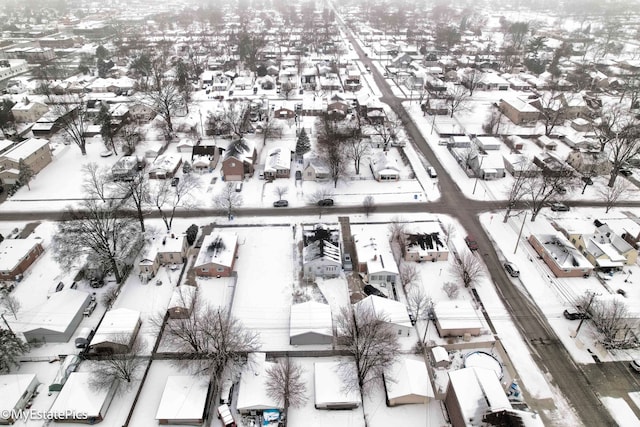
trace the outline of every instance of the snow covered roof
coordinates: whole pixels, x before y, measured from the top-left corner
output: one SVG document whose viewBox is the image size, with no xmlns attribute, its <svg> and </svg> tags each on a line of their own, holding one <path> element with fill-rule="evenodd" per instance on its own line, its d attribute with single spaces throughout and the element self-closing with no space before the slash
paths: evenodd
<svg viewBox="0 0 640 427">
<path fill-rule="evenodd" d="M 164 154 L 158 157 L 157 157 L 150 167 L 149 173 L 161 174 L 175 171 L 179 166 L 182 161 L 182 159 L 179 155 L 175 154 Z"/>
<path fill-rule="evenodd" d="M 476 310 L 471 302 L 467 300 L 440 300 L 434 306 L 434 314 L 442 330 L 476 329 L 480 329 L 483 325 Z"/>
<path fill-rule="evenodd" d="M 332 323 L 331 310 L 329 305 L 313 301 L 306 302 L 292 305 L 290 315 L 290 336 L 296 336 L 308 333 L 331 336 L 333 335 L 332 328 Z"/>
<path fill-rule="evenodd" d="M 448 352 L 444 347 L 440 346 L 436 346 L 431 349 L 431 352 L 435 363 L 442 362 L 450 362 L 450 360 Z"/>
<path fill-rule="evenodd" d="M 231 267 L 233 264 L 235 251 L 237 244 L 238 237 L 237 234 L 232 232 L 218 231 L 204 237 L 201 248 L 194 263 L 194 267 L 196 267 L 211 263 L 217 264 L 222 266 Z"/>
<path fill-rule="evenodd" d="M 53 293 L 46 302 L 32 310 L 20 314 L 21 321 L 24 326 L 23 333 L 39 329 L 44 329 L 55 332 L 64 333 L 80 310 L 81 311 L 89 304 L 90 296 L 88 292 L 71 289 L 63 289 L 62 291 Z"/>
<path fill-rule="evenodd" d="M 382 273 L 399 274 L 398 268 L 396 264 L 388 241 L 386 237 L 380 238 L 369 236 L 354 234 L 353 238 L 358 256 L 359 263 L 366 263 L 367 267 L 367 271 L 368 275 Z"/>
<path fill-rule="evenodd" d="M 70 374 L 65 384 L 49 411 L 54 414 L 60 414 L 58 418 L 72 418 L 73 416 L 68 414 L 76 414 L 76 416 L 83 416 L 99 418 L 101 414 L 100 411 L 105 404 L 106 400 L 112 398 L 111 387 L 97 388 L 92 386 L 91 379 L 94 375 L 92 372 L 75 372 Z"/>
<path fill-rule="evenodd" d="M 311 243 L 303 248 L 303 259 L 305 264 L 318 259 L 321 259 L 341 264 L 341 252 L 339 246 L 327 240 L 322 239 L 311 242 Z"/>
<path fill-rule="evenodd" d="M 135 332 L 140 321 L 140 312 L 138 311 L 125 308 L 118 308 L 106 312 L 91 342 L 92 346 L 102 343 L 109 342 L 120 341 L 124 339 L 127 342 L 126 338 Z"/>
<path fill-rule="evenodd" d="M 20 159 L 26 159 L 40 149 L 49 145 L 48 139 L 32 138 L 27 140 L 20 143 L 8 151 L 2 154 L 2 158 L 3 157 L 15 162 L 19 162 Z"/>
<path fill-rule="evenodd" d="M 0 400 L 0 419 L 5 418 L 5 413 L 16 408 L 22 396 L 32 383 L 37 380 L 36 375 L 34 374 L 11 374 L 7 375 L 0 375 L 0 396 L 3 396 Z"/>
<path fill-rule="evenodd" d="M 351 404 L 358 407 L 360 403 L 360 394 L 357 387 L 345 387 L 340 370 L 349 369 L 353 369 L 353 375 L 355 375 L 355 362 L 349 362 L 349 366 L 340 366 L 342 362 L 316 362 L 314 365 L 314 387 L 315 403 L 316 407 L 334 404 Z"/>
<path fill-rule="evenodd" d="M 494 371 L 481 368 L 466 368 L 449 372 L 449 377 L 450 385 L 454 390 L 464 419 L 469 420 L 473 419 L 479 422 L 485 413 L 501 410 L 508 410 L 512 409 L 511 403 L 505 393 L 499 380 Z"/>
<path fill-rule="evenodd" d="M 9 272 L 16 268 L 18 265 L 35 246 L 41 243 L 41 239 L 11 239 L 7 238 L 0 242 L 0 272 Z"/>
<path fill-rule="evenodd" d="M 262 410 L 267 409 L 278 409 L 279 405 L 266 393 L 267 370 L 276 363 L 266 361 L 266 353 L 260 352 L 255 353 L 249 353 L 247 362 L 242 372 L 239 387 L 237 402 L 237 407 L 238 411 Z"/>
<path fill-rule="evenodd" d="M 197 291 L 197 287 L 193 286 L 185 285 L 175 287 L 173 292 L 169 303 L 168 308 L 187 308 L 191 307 L 193 299 Z"/>
<path fill-rule="evenodd" d="M 592 269 L 593 265 L 588 261 L 582 253 L 575 248 L 575 246 L 559 232 L 551 234 L 533 234 L 535 238 L 558 266 L 563 269 Z"/>
<path fill-rule="evenodd" d="M 280 147 L 276 147 L 268 150 L 265 165 L 265 172 L 272 172 L 274 173 L 278 170 L 289 170 L 291 165 L 291 152 L 288 150 Z"/>
<path fill-rule="evenodd" d="M 399 357 L 390 368 L 385 375 L 385 385 L 387 396 L 390 400 L 396 398 L 410 395 L 421 396 L 427 398 L 434 398 L 434 393 L 431 384 L 426 366 L 424 361 L 408 358 L 410 357 Z"/>
<path fill-rule="evenodd" d="M 386 322 L 394 324 L 408 327 L 412 326 L 406 307 L 403 303 L 387 298 L 380 297 L 375 295 L 371 295 L 354 304 L 360 309 L 361 308 L 370 309 L 377 316 L 383 318 Z"/>
<path fill-rule="evenodd" d="M 205 377 L 192 375 L 181 375 L 179 376 L 168 376 L 166 384 L 155 417 L 158 420 L 195 420 L 203 418 L 208 388 L 208 381 Z"/>
</svg>

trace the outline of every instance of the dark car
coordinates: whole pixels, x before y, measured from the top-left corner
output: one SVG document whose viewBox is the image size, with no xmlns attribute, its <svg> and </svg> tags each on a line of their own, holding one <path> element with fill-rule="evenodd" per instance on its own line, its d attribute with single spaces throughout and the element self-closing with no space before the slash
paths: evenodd
<svg viewBox="0 0 640 427">
<path fill-rule="evenodd" d="M 623 169 L 619 171 L 619 174 L 624 175 L 622 176 L 628 177 L 632 175 L 634 173 L 631 170 L 627 169 Z"/>
<path fill-rule="evenodd" d="M 464 238 L 465 242 L 469 248 L 469 249 L 473 251 L 478 250 L 478 244 L 474 237 L 470 235 L 469 235 Z"/>
<path fill-rule="evenodd" d="M 173 177 L 171 181 L 171 185 L 172 187 L 176 187 L 177 186 L 179 182 L 179 178 L 177 177 Z"/>
<path fill-rule="evenodd" d="M 585 319 L 589 317 L 588 316 L 587 314 L 581 311 L 574 309 L 565 309 L 563 313 L 563 315 L 566 319 L 571 320 Z"/>
<path fill-rule="evenodd" d="M 379 297 L 388 298 L 382 292 L 373 286 L 371 285 L 365 285 L 364 289 L 364 293 L 368 296 L 374 295 Z"/>
<path fill-rule="evenodd" d="M 288 205 L 288 201 L 286 200 L 277 200 L 279 201 L 275 201 L 273 204 L 274 207 L 287 207 Z"/>
<path fill-rule="evenodd" d="M 318 201 L 317 204 L 319 206 L 333 206 L 334 204 L 334 203 L 333 199 L 327 198 L 326 198 Z"/>
<path fill-rule="evenodd" d="M 505 270 L 509 273 L 510 276 L 515 277 L 519 277 L 520 272 L 519 271 L 515 264 L 514 264 L 510 262 L 505 262 L 504 265 Z"/>
<path fill-rule="evenodd" d="M 562 203 L 553 203 L 550 205 L 550 209 L 553 211 L 560 211 L 565 212 L 570 210 L 570 208 L 566 205 Z"/>
</svg>

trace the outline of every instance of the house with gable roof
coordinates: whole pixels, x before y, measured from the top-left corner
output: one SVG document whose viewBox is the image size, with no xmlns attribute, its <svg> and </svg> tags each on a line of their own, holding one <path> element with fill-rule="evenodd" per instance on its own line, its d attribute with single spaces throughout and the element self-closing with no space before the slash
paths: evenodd
<svg viewBox="0 0 640 427">
<path fill-rule="evenodd" d="M 251 140 L 245 140 L 246 148 L 240 152 L 229 148 L 227 148 L 224 159 L 221 166 L 223 179 L 226 181 L 242 181 L 246 175 L 253 176 L 255 165 L 257 158 L 257 152 L 253 143 Z"/>
<path fill-rule="evenodd" d="M 368 310 L 386 323 L 390 325 L 394 331 L 397 331 L 397 336 L 409 336 L 413 327 L 405 304 L 395 300 L 374 295 L 371 295 L 353 305 L 358 310 Z"/>
<path fill-rule="evenodd" d="M 398 181 L 400 178 L 399 167 L 396 160 L 391 159 L 387 156 L 387 152 L 381 151 L 372 156 L 370 160 L 370 167 L 374 176 L 377 181 Z"/>
<path fill-rule="evenodd" d="M 0 244 L 0 281 L 12 281 L 25 272 L 36 260 L 44 251 L 40 239 L 15 239 L 5 238 Z"/>
<path fill-rule="evenodd" d="M 423 360 L 416 359 L 409 356 L 403 355 L 398 358 L 386 371 L 383 375 L 387 404 L 389 406 L 394 406 L 406 404 L 427 404 L 429 400 L 434 398 L 434 393 L 426 366 Z"/>
<path fill-rule="evenodd" d="M 338 229 L 332 229 L 328 226 L 324 224 L 317 224 L 311 227 L 303 225 L 303 270 L 304 278 L 308 280 L 313 280 L 317 277 L 327 278 L 338 277 L 342 269 L 342 253 L 340 245 L 340 233 Z"/>
<path fill-rule="evenodd" d="M 206 277 L 230 277 L 234 267 L 238 249 L 238 237 L 236 233 L 221 231 L 216 231 L 204 237 L 199 253 L 193 265 L 196 275 Z"/>
<path fill-rule="evenodd" d="M 19 175 L 19 166 L 21 160 L 36 174 L 46 167 L 52 160 L 51 150 L 47 139 L 31 138 L 14 146 L 0 155 L 0 182 L 4 185 L 11 185 L 17 182 Z"/>
<path fill-rule="evenodd" d="M 291 163 L 291 151 L 282 147 L 275 147 L 268 150 L 265 161 L 264 174 L 264 179 L 288 178 L 290 177 Z"/>
</svg>

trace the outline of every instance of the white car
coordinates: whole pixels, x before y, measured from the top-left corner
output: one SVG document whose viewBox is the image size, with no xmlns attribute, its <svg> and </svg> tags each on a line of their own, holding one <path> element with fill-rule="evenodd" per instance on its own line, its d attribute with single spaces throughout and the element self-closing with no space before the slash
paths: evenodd
<svg viewBox="0 0 640 427">
<path fill-rule="evenodd" d="M 632 360 L 630 363 L 631 368 L 635 370 L 635 371 L 640 373 L 640 359 L 635 359 L 637 360 Z"/>
</svg>

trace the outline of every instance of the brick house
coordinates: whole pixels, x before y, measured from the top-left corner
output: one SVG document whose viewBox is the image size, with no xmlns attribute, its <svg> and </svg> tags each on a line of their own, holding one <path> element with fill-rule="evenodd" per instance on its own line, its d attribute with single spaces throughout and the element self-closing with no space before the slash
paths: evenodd
<svg viewBox="0 0 640 427">
<path fill-rule="evenodd" d="M 210 277 L 227 277 L 231 276 L 234 266 L 238 248 L 238 239 L 237 234 L 230 232 L 215 232 L 204 237 L 201 248 L 195 261 L 193 267 L 197 276 Z"/>
<path fill-rule="evenodd" d="M 11 281 L 16 280 L 16 277 L 24 273 L 44 251 L 39 239 L 11 239 L 7 238 L 0 242 L 0 281 Z"/>
<path fill-rule="evenodd" d="M 52 161 L 51 151 L 49 145 L 49 141 L 45 139 L 32 138 L 18 144 L 0 156 L 0 182 L 3 184 L 15 184 L 19 175 L 19 164 L 21 159 L 27 166 L 28 165 L 34 174 L 38 173 Z"/>
</svg>

